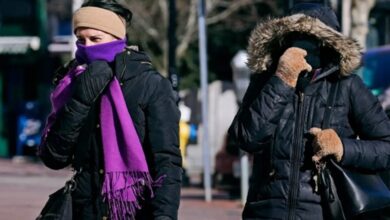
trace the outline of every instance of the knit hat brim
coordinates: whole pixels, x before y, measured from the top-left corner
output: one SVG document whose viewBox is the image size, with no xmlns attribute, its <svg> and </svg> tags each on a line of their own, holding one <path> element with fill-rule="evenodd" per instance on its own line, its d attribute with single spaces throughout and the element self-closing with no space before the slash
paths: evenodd
<svg viewBox="0 0 390 220">
<path fill-rule="evenodd" d="M 74 32 L 81 27 L 87 28 L 91 28 L 103 31 L 116 37 L 123 40 L 126 36 L 126 24 L 125 20 L 113 12 L 102 8 L 87 6 L 89 7 L 83 7 L 79 9 L 74 13 L 73 18 L 73 28 Z"/>
</svg>

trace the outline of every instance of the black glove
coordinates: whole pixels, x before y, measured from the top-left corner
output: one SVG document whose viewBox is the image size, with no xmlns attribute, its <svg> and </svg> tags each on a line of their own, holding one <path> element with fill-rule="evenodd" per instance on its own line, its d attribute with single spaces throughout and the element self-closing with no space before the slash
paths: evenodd
<svg viewBox="0 0 390 220">
<path fill-rule="evenodd" d="M 51 133 L 56 134 L 57 138 L 64 140 L 63 142 L 74 143 L 79 135 L 79 131 L 84 124 L 85 121 L 93 104 L 106 87 L 113 77 L 113 73 L 111 68 L 106 61 L 95 61 L 88 66 L 85 72 L 80 75 L 75 79 L 73 87 L 72 95 L 68 101 L 57 115 L 57 119 L 51 129 Z"/>
<path fill-rule="evenodd" d="M 54 169 L 59 169 L 65 167 L 70 161 L 74 146 L 79 136 L 81 128 L 83 127 L 88 116 L 90 110 L 95 101 L 103 91 L 113 77 L 113 73 L 109 65 L 103 61 L 97 61 L 92 63 L 87 67 L 86 71 L 77 77 L 74 82 L 72 96 L 57 114 L 57 118 L 47 134 L 46 141 L 43 141 L 39 155 L 46 165 Z"/>
<path fill-rule="evenodd" d="M 87 68 L 84 73 L 83 73 L 75 79 L 72 98 L 81 103 L 90 107 L 93 103 L 99 96 L 103 91 L 113 77 L 113 73 L 111 68 L 106 61 L 93 61 Z"/>
</svg>

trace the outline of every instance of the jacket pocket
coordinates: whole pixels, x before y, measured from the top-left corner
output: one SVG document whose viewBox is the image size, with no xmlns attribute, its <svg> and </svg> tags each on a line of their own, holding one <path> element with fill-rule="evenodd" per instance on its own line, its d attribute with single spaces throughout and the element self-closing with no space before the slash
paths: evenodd
<svg viewBox="0 0 390 220">
<path fill-rule="evenodd" d="M 247 202 L 244 208 L 243 213 L 243 217 L 244 219 L 251 218 L 267 218 L 267 215 L 272 206 L 272 201 L 267 199 L 266 200 L 262 200 L 251 202 Z"/>
<path fill-rule="evenodd" d="M 267 205 L 271 204 L 270 203 L 270 201 L 268 200 L 261 200 L 259 201 L 249 202 L 245 205 L 248 206 L 257 208 L 260 207 Z"/>
</svg>

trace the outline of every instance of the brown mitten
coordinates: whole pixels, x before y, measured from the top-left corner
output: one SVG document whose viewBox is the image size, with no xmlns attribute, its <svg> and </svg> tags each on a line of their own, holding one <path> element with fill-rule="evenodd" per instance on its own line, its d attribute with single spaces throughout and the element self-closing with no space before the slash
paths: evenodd
<svg viewBox="0 0 390 220">
<path fill-rule="evenodd" d="M 297 83 L 298 77 L 301 72 L 305 70 L 310 72 L 313 68 L 306 62 L 305 57 L 308 53 L 306 51 L 300 48 L 294 47 L 292 47 L 287 49 L 281 57 L 280 57 L 276 72 L 276 75 L 281 79 L 287 84 L 292 87 L 295 87 Z"/>
<path fill-rule="evenodd" d="M 341 161 L 343 154 L 343 146 L 341 141 L 339 137 L 336 132 L 332 129 L 328 129 L 322 130 L 319 128 L 311 128 L 309 132 L 314 136 L 313 145 L 314 156 L 312 158 L 313 161 L 316 162 L 320 161 L 323 157 L 330 155 L 334 155 L 337 162 Z"/>
</svg>

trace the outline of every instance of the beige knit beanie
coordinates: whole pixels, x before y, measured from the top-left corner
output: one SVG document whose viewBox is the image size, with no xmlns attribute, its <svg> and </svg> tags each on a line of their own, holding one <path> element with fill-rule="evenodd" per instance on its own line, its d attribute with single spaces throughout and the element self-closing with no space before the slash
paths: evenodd
<svg viewBox="0 0 390 220">
<path fill-rule="evenodd" d="M 97 7 L 87 6 L 89 7 L 83 7 L 79 9 L 74 13 L 73 18 L 73 28 L 74 32 L 80 27 L 92 28 L 103 31 L 112 35 L 120 39 L 124 39 L 126 35 L 126 23 L 124 19 L 115 13 L 111 11 Z"/>
</svg>

